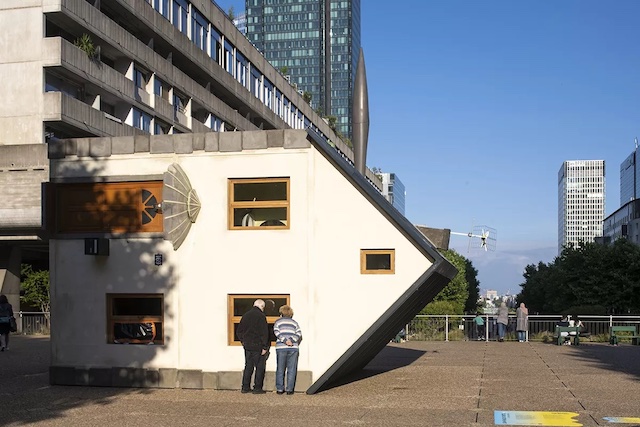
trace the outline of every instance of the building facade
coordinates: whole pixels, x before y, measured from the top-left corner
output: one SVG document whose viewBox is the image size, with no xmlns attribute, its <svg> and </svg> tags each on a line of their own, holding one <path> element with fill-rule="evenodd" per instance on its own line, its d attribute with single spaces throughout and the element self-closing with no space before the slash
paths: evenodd
<svg viewBox="0 0 640 427">
<path fill-rule="evenodd" d="M 582 243 L 593 242 L 596 237 L 602 236 L 602 232 L 605 204 L 605 160 L 574 160 L 563 162 L 558 174 L 558 252 L 560 253 L 564 247 L 570 244 L 578 245 Z"/>
<path fill-rule="evenodd" d="M 42 228 L 41 185 L 49 176 L 49 163 L 46 156 L 48 142 L 72 138 L 117 137 L 281 129 L 307 129 L 315 132 L 347 159 L 353 159 L 353 153 L 292 86 L 239 31 L 224 12 L 211 0 L 8 0 L 0 2 L 0 24 L 4 30 L 0 52 L 0 93 L 5 101 L 0 107 L 0 292 L 6 293 L 14 306 L 19 306 L 19 288 L 20 262 L 48 261 L 47 231 Z M 366 176 L 380 188 L 379 179 L 369 171 Z"/>
<path fill-rule="evenodd" d="M 278 318 L 278 308 L 285 304 L 293 306 L 305 340 L 301 343 L 296 391 L 314 393 L 354 371 L 364 367 L 458 272 L 404 216 L 391 207 L 378 191 L 340 155 L 313 132 L 301 130 L 242 131 L 61 140 L 49 144 L 51 179 L 47 186 L 47 226 L 50 231 L 52 318 L 57 319 L 51 333 L 51 382 L 55 384 L 240 390 L 245 353 L 236 333 L 240 319 L 258 297 L 267 303 L 264 311 L 271 326 Z M 336 319 L 336 304 L 364 300 L 339 315 L 350 326 L 339 332 L 326 326 Z M 267 362 L 266 390 L 274 390 L 276 362 L 273 348 Z"/>
<path fill-rule="evenodd" d="M 603 235 L 601 242 L 605 244 L 610 244 L 620 238 L 624 238 L 636 244 L 640 244 L 640 199 L 637 197 L 640 196 L 640 169 L 637 164 L 638 156 L 638 147 L 636 138 L 636 145 L 634 151 L 620 164 L 620 207 L 603 221 Z"/>
<path fill-rule="evenodd" d="M 285 73 L 301 92 L 308 92 L 311 96 L 310 103 L 314 110 L 321 111 L 324 116 L 330 115 L 337 117 L 336 128 L 344 135 L 351 139 L 352 97 L 357 62 L 361 47 L 360 0 L 301 0 L 294 3 L 286 0 L 246 0 L 247 36 L 274 66 Z"/>
<path fill-rule="evenodd" d="M 620 164 L 620 206 L 623 206 L 629 202 L 637 199 L 640 194 L 638 186 L 640 185 L 640 169 L 637 165 L 638 156 L 637 155 L 638 151 L 637 142 L 636 140 L 636 149 Z"/>
<path fill-rule="evenodd" d="M 406 193 L 404 184 L 400 180 L 395 173 L 379 173 L 382 183 L 382 194 L 400 213 L 405 214 L 405 203 Z"/>
</svg>

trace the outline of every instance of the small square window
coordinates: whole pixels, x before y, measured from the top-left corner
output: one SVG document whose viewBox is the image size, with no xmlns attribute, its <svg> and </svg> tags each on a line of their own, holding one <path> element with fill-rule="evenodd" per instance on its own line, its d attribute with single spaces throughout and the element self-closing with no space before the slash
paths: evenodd
<svg viewBox="0 0 640 427">
<path fill-rule="evenodd" d="M 360 253 L 361 270 L 361 274 L 395 274 L 395 249 L 362 249 Z"/>
<path fill-rule="evenodd" d="M 108 343 L 119 344 L 163 344 L 163 318 L 164 306 L 162 294 L 107 294 L 107 335 Z"/>
<path fill-rule="evenodd" d="M 229 179 L 229 229 L 289 229 L 289 217 L 290 191 L 289 178 L 263 178 L 259 179 Z"/>
<path fill-rule="evenodd" d="M 265 300 L 265 307 L 264 311 L 269 327 L 270 340 L 272 345 L 275 345 L 275 336 L 273 332 L 273 325 L 279 317 L 279 308 L 284 305 L 289 305 L 290 295 L 246 294 L 240 295 L 228 295 L 228 341 L 229 345 L 242 345 L 236 334 L 238 326 L 243 315 L 253 307 L 255 300 L 260 299 Z"/>
</svg>

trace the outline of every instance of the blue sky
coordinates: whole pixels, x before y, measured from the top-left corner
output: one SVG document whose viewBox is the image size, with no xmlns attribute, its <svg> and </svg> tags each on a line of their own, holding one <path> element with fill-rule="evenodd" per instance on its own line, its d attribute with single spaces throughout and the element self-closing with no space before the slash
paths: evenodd
<svg viewBox="0 0 640 427">
<path fill-rule="evenodd" d="M 640 135 L 638 120 L 640 113 L 640 0 L 569 0 L 557 1 L 399 0 L 392 3 L 380 0 L 362 0 L 362 44 L 365 56 L 371 114 L 367 165 L 396 173 L 406 186 L 406 216 L 416 224 L 468 233 L 473 225 L 484 224 L 497 229 L 497 247 L 494 252 L 468 251 L 468 238 L 452 235 L 451 246 L 470 259 L 479 272 L 480 288 L 519 293 L 523 269 L 527 264 L 552 261 L 557 254 L 557 174 L 563 160 L 604 159 L 606 167 L 606 216 L 619 208 L 619 165 L 634 150 L 634 138 Z M 226 10 L 233 5 L 237 14 L 244 10 L 244 0 L 221 0 L 217 3 Z"/>
</svg>

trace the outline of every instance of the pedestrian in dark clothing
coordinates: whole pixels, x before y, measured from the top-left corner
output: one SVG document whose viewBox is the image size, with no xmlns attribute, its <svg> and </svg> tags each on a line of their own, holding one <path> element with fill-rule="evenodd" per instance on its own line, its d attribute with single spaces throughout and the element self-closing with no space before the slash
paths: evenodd
<svg viewBox="0 0 640 427">
<path fill-rule="evenodd" d="M 11 333 L 11 320 L 14 315 L 12 308 L 12 306 L 5 295 L 0 295 L 0 351 L 8 350 L 10 331 Z"/>
<path fill-rule="evenodd" d="M 265 303 L 263 300 L 259 299 L 254 302 L 253 308 L 244 314 L 239 324 L 237 331 L 237 335 L 242 343 L 245 354 L 245 365 L 243 373 L 241 392 L 244 393 L 252 392 L 255 394 L 264 394 L 263 386 L 266 367 L 266 363 L 269 353 L 269 331 L 266 317 L 264 313 Z M 255 369 L 255 374 L 253 391 L 251 389 L 251 379 Z"/>
</svg>

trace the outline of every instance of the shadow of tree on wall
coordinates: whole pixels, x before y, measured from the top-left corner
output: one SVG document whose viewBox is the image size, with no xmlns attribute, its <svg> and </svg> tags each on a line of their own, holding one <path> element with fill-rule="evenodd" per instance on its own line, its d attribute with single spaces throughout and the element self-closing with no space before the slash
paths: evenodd
<svg viewBox="0 0 640 427">
<path fill-rule="evenodd" d="M 59 253 L 51 260 L 69 265 L 83 265 L 101 279 L 99 283 L 90 283 L 90 278 L 78 274 L 64 275 L 77 283 L 56 284 L 56 265 L 50 265 L 52 275 L 51 342 L 45 337 L 13 337 L 11 351 L 3 353 L 0 362 L 0 392 L 2 424 L 26 424 L 69 417 L 74 408 L 113 404 L 114 397 L 134 393 L 153 393 L 152 389 L 117 388 L 126 385 L 149 385 L 149 375 L 158 369 L 144 369 L 172 344 L 177 325 L 167 328 L 175 317 L 171 301 L 177 278 L 173 267 L 169 265 L 155 266 L 155 255 L 168 251 L 171 246 L 158 232 L 151 234 L 127 234 L 131 230 L 138 230 L 140 218 L 132 214 L 131 206 L 138 206 L 143 202 L 139 192 L 124 191 L 111 194 L 108 201 L 100 191 L 79 201 L 76 219 L 91 226 L 117 224 L 113 234 L 97 228 L 58 234 L 61 214 L 67 207 L 55 205 L 60 199 L 55 184 L 70 183 L 107 183 L 106 166 L 93 158 L 75 158 L 51 162 L 59 164 L 51 172 L 52 177 L 45 191 L 46 233 L 50 239 L 82 241 L 78 253 Z M 161 344 L 114 344 L 108 328 L 103 327 L 107 322 L 107 294 L 163 294 L 163 339 Z M 50 356 L 53 347 L 60 355 L 67 351 L 64 360 L 83 360 L 75 366 L 64 366 L 64 376 L 68 384 L 109 385 L 113 387 L 95 387 L 50 385 L 49 368 L 56 360 Z M 84 255 L 84 240 L 88 237 L 107 237 L 110 241 L 110 256 Z M 87 303 L 80 295 L 74 295 L 74 290 L 92 287 L 93 297 L 99 292 L 105 296 L 92 299 L 96 306 L 82 309 L 95 314 L 92 318 L 80 319 L 74 308 Z M 70 340 L 88 348 L 80 358 L 73 354 L 74 348 L 65 349 L 63 343 Z M 105 366 L 106 357 L 100 349 L 114 355 L 116 359 L 130 361 L 124 366 Z M 120 268 L 115 258 L 127 258 L 128 268 Z M 69 330 L 55 330 L 65 324 L 70 325 Z M 75 219 L 65 217 L 66 223 L 74 224 Z M 162 222 L 162 213 L 157 213 L 158 220 Z M 97 329 L 101 332 L 98 337 L 93 334 Z M 56 343 L 56 336 L 62 342 Z"/>
</svg>

